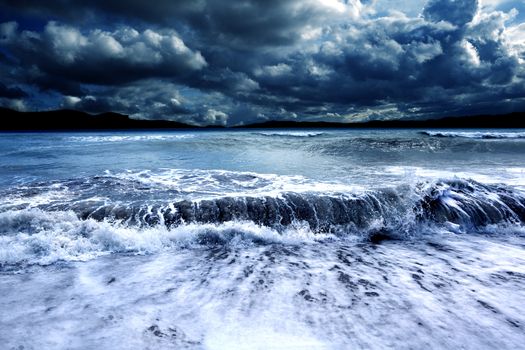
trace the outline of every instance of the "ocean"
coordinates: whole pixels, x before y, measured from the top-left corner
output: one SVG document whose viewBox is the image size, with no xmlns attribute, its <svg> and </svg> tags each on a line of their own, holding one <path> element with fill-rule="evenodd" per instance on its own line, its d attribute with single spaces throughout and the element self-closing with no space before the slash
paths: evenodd
<svg viewBox="0 0 525 350">
<path fill-rule="evenodd" d="M 525 130 L 238 130 L 134 131 L 130 132 L 0 133 L 0 349 L 422 349 L 519 349 L 525 345 Z"/>
</svg>

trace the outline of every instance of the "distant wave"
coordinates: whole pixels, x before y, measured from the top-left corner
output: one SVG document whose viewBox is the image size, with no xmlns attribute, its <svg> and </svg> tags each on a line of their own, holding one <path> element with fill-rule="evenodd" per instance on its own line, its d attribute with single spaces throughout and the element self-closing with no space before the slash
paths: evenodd
<svg viewBox="0 0 525 350">
<path fill-rule="evenodd" d="M 307 131 L 274 131 L 276 132 L 270 131 L 272 132 L 256 132 L 254 133 L 255 135 L 272 137 L 312 137 L 321 136 L 326 134 L 325 132 Z"/>
<path fill-rule="evenodd" d="M 183 139 L 193 138 L 196 136 L 194 134 L 190 134 L 185 133 L 185 134 L 156 135 L 101 135 L 79 136 L 75 136 L 67 137 L 67 141 L 82 142 L 119 142 L 142 141 L 165 141 Z"/>
<path fill-rule="evenodd" d="M 469 132 L 461 131 L 423 131 L 422 134 L 433 137 L 459 138 L 480 139 L 504 139 L 521 138 L 525 138 L 525 132 L 481 132 L 467 131 Z"/>
<path fill-rule="evenodd" d="M 181 246 L 218 244 L 301 243 L 322 241 L 328 239 L 362 240 L 403 239 L 438 232 L 465 233 L 492 233 L 513 232 L 524 233 L 525 215 L 525 193 L 503 185 L 488 185 L 470 180 L 455 179 L 395 188 L 369 191 L 360 194 L 342 193 L 338 195 L 286 192 L 273 196 L 228 196 L 203 200 L 181 200 L 164 204 L 156 202 L 98 203 L 88 201 L 59 205 L 41 206 L 37 208 L 13 208 L 0 212 L 0 264 L 48 264 L 60 260 L 83 260 L 115 252 L 150 253 Z"/>
</svg>

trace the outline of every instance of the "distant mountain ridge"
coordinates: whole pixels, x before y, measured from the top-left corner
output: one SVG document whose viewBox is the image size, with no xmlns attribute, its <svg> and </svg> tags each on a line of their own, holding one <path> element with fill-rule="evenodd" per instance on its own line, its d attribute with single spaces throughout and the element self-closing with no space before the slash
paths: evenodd
<svg viewBox="0 0 525 350">
<path fill-rule="evenodd" d="M 129 118 L 129 116 L 111 112 L 94 115 L 74 110 L 64 110 L 33 112 L 20 112 L 5 108 L 0 108 L 0 130 L 5 131 L 85 130 L 117 130 L 150 129 L 187 129 L 224 128 L 220 126 L 210 126 L 204 127 L 167 120 L 141 120 Z M 271 121 L 232 127 L 251 129 L 259 128 L 264 129 L 297 128 L 418 128 L 422 129 L 443 128 L 525 128 L 525 111 L 506 114 L 496 115 L 483 115 L 459 117 L 447 117 L 439 119 L 417 120 L 394 120 L 359 122 L 353 123 L 290 121 Z"/>
<path fill-rule="evenodd" d="M 110 112 L 96 115 L 92 115 L 84 112 L 73 110 L 64 110 L 33 112 L 20 112 L 4 108 L 0 108 L 0 130 L 6 131 L 55 130 L 117 130 L 121 129 L 125 130 L 142 129 L 182 129 L 199 128 L 198 126 L 166 120 L 144 120 L 132 119 L 125 115 Z"/>
<path fill-rule="evenodd" d="M 458 117 L 448 117 L 436 119 L 418 120 L 379 120 L 364 122 L 347 123 L 327 122 L 307 122 L 303 121 L 299 122 L 293 121 L 271 121 L 241 126 L 239 128 L 261 128 L 265 129 L 282 128 L 419 128 L 417 129 L 434 128 L 525 128 L 525 112 L 517 112 L 513 113 L 496 115 L 482 115 Z"/>
</svg>

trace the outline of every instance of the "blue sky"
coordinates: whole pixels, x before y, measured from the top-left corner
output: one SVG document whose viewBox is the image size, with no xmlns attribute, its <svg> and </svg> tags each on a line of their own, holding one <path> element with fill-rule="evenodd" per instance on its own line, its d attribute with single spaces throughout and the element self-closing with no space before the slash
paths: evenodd
<svg viewBox="0 0 525 350">
<path fill-rule="evenodd" d="M 197 124 L 243 124 L 268 120 L 302 120 L 357 121 L 373 119 L 426 118 L 442 116 L 525 111 L 525 2 L 518 0 L 345 0 L 262 0 L 223 1 L 215 0 L 147 1 L 87 0 L 24 1 L 0 0 L 0 105 L 21 110 L 72 108 L 94 113 L 113 111 L 128 114 L 135 118 L 168 119 Z"/>
</svg>

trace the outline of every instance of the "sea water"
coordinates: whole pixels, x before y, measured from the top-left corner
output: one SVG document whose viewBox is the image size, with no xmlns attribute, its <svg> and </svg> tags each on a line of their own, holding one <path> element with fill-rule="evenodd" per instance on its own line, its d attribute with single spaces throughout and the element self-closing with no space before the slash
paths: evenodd
<svg viewBox="0 0 525 350">
<path fill-rule="evenodd" d="M 0 141 L 0 347 L 8 349 L 34 349 L 151 348 L 227 349 L 466 348 L 521 348 L 525 342 L 525 130 L 313 130 L 280 130 L 154 131 L 62 133 L 2 133 Z"/>
</svg>

